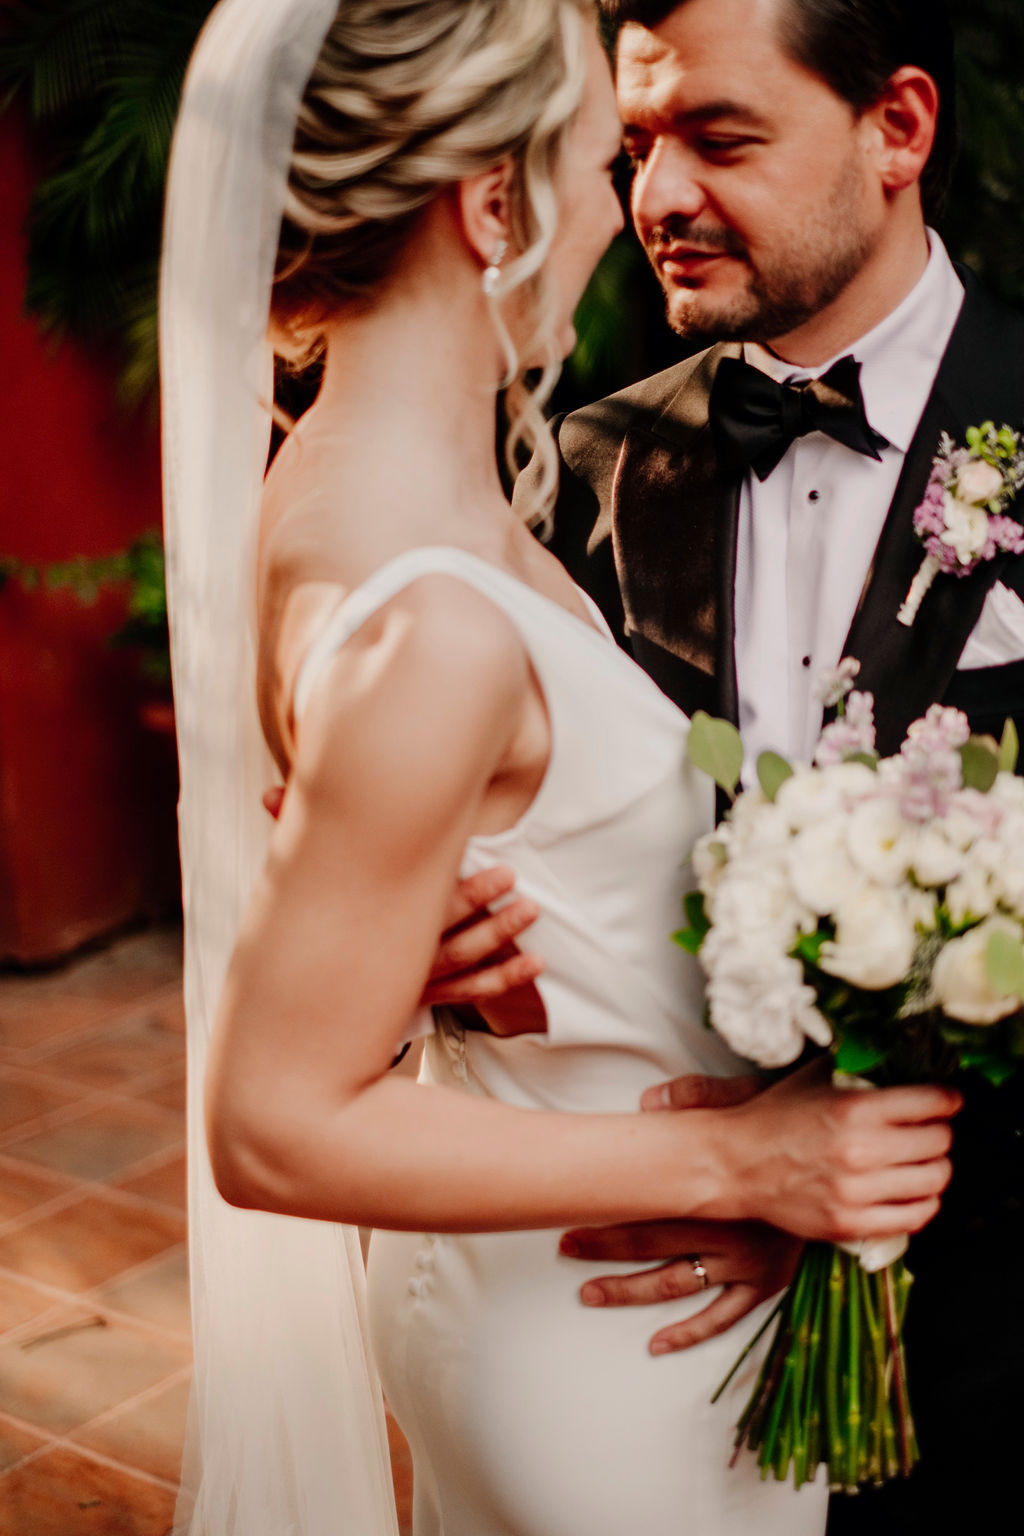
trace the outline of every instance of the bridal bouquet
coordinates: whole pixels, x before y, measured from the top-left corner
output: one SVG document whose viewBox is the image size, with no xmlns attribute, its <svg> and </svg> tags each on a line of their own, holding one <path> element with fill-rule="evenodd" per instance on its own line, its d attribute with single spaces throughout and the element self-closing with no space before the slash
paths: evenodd
<svg viewBox="0 0 1024 1536">
<path fill-rule="evenodd" d="M 700 888 L 685 899 L 689 926 L 674 937 L 700 960 L 708 978 L 708 1021 L 738 1053 L 766 1068 L 786 1067 L 801 1055 L 808 1041 L 831 1051 L 838 1084 L 853 1087 L 942 1080 L 970 1067 L 1000 1084 L 1024 1057 L 1024 780 L 1014 776 L 1019 743 L 1011 721 L 1001 742 L 971 736 L 965 715 L 936 705 L 912 726 L 898 756 L 880 759 L 874 748 L 873 696 L 852 690 L 859 664 L 849 659 L 827 681 L 823 697 L 840 715 L 822 734 L 813 767 L 797 766 L 770 752 L 758 759 L 759 787 L 736 794 L 724 822 L 697 845 L 693 861 Z M 824 1461 L 833 1487 L 851 1489 L 909 1472 L 917 1457 L 900 1333 L 911 1280 L 902 1260 L 906 1238 L 839 1246 L 808 1244 L 793 1283 L 764 1327 L 777 1323 L 773 1342 L 737 1431 L 736 1455 L 744 1445 L 757 1452 L 764 1473 L 809 1482 Z M 689 756 L 732 796 L 739 781 L 744 751 L 734 727 L 701 714 L 692 723 Z"/>
</svg>

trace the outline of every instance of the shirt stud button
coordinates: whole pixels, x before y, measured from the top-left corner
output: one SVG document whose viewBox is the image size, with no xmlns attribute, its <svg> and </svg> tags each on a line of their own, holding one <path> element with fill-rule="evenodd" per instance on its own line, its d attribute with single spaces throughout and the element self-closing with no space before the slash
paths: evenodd
<svg viewBox="0 0 1024 1536">
<path fill-rule="evenodd" d="M 802 659 L 801 663 L 804 668 L 810 668 L 812 660 L 811 655 L 805 655 Z"/>
<path fill-rule="evenodd" d="M 812 503 L 817 503 L 820 499 L 820 492 L 816 489 L 812 489 L 808 494 L 808 500 Z"/>
</svg>

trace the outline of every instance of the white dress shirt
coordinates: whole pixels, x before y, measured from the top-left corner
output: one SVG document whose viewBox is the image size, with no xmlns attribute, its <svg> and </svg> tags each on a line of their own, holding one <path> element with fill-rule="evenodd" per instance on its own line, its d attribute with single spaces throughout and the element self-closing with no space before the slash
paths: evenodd
<svg viewBox="0 0 1024 1536">
<path fill-rule="evenodd" d="M 736 656 L 740 725 L 748 753 L 746 779 L 761 750 L 772 749 L 805 761 L 812 757 L 823 718 L 815 690 L 822 672 L 838 663 L 905 460 L 963 303 L 964 289 L 938 236 L 929 231 L 930 260 L 916 287 L 878 326 L 817 369 L 797 370 L 758 345 L 745 345 L 745 359 L 779 381 L 802 381 L 823 375 L 840 356 L 852 355 L 862 364 L 861 383 L 868 420 L 890 443 L 877 462 L 816 431 L 796 440 L 764 483 L 749 473 L 741 489 L 735 586 Z"/>
</svg>

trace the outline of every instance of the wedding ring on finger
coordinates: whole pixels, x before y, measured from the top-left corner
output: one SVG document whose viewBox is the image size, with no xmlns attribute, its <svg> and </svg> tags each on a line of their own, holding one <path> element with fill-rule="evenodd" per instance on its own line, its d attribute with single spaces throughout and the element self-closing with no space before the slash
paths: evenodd
<svg viewBox="0 0 1024 1536">
<path fill-rule="evenodd" d="M 699 1254 L 685 1255 L 686 1262 L 690 1264 L 694 1274 L 700 1284 L 701 1290 L 709 1288 L 711 1282 L 706 1268 Z"/>
</svg>

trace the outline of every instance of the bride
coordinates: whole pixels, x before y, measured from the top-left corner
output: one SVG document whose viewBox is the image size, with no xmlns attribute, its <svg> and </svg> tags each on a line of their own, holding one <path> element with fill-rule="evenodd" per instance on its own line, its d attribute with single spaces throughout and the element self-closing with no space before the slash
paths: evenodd
<svg viewBox="0 0 1024 1536">
<path fill-rule="evenodd" d="M 168 565 L 181 763 L 189 1033 L 196 1386 L 179 1526 L 201 1536 L 372 1536 L 394 1529 L 375 1366 L 414 1452 L 417 1536 L 587 1536 L 820 1532 L 827 1490 L 762 1483 L 751 1464 L 729 1470 L 730 1433 L 750 1372 L 712 1408 L 709 1398 L 764 1311 L 668 1367 L 646 1352 L 647 1316 L 596 1317 L 576 1303 L 579 1265 L 558 1258 L 557 1228 L 669 1217 L 770 1222 L 802 1237 L 849 1237 L 920 1228 L 938 1208 L 955 1095 L 925 1088 L 843 1096 L 806 1072 L 733 1109 L 635 1114 L 644 1087 L 691 1071 L 728 1076 L 743 1068 L 701 1024 L 701 983 L 693 962 L 667 942 L 687 880 L 680 858 L 713 817 L 712 792 L 685 764 L 686 721 L 614 644 L 593 607 L 508 506 L 494 458 L 495 396 L 507 384 L 512 440 L 540 456 L 535 522 L 549 510 L 555 458 L 539 406 L 572 339 L 571 316 L 596 259 L 621 222 L 609 174 L 619 143 L 610 78 L 587 0 L 236 0 L 215 9 L 190 70 L 171 168 L 162 311 Z M 536 908 L 543 1033 L 465 1036 L 451 1021 L 429 1040 L 419 1084 L 388 1070 L 411 1031 L 454 882 L 501 859 Z M 267 324 L 278 352 L 296 361 L 323 352 L 323 386 L 262 480 L 270 425 Z M 268 848 L 258 800 L 272 770 L 259 730 L 290 785 Z M 366 1319 L 355 1224 L 373 1227 Z M 759 1264 L 740 1226 L 724 1229 L 738 1263 Z"/>
</svg>

